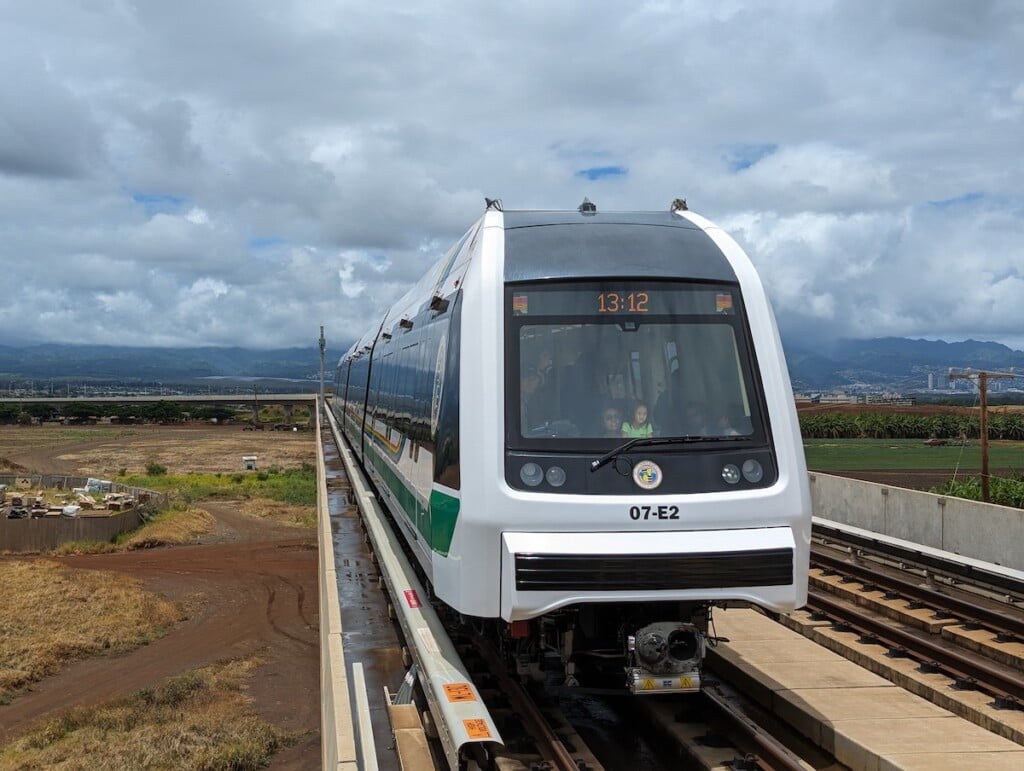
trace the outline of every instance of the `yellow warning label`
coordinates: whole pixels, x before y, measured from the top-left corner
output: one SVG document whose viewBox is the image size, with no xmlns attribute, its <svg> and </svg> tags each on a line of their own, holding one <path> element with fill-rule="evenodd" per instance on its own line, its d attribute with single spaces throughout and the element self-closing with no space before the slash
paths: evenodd
<svg viewBox="0 0 1024 771">
<path fill-rule="evenodd" d="M 692 679 L 689 677 L 680 677 L 680 688 L 692 688 L 693 686 Z"/>
<path fill-rule="evenodd" d="M 649 678 L 642 680 L 641 689 L 644 690 L 654 690 L 654 680 Z"/>
<path fill-rule="evenodd" d="M 447 698 L 450 703 L 477 701 L 469 683 L 462 682 L 460 683 L 444 684 L 444 690 Z"/>
<path fill-rule="evenodd" d="M 467 734 L 470 739 L 488 739 L 493 737 L 488 727 L 487 722 L 483 719 L 465 719 L 463 723 Z"/>
</svg>

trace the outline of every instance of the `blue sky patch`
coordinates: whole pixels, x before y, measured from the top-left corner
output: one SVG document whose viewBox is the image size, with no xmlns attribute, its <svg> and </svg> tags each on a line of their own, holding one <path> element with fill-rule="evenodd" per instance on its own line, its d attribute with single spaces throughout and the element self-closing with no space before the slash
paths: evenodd
<svg viewBox="0 0 1024 771">
<path fill-rule="evenodd" d="M 956 197 L 942 200 L 928 201 L 928 205 L 939 210 L 945 210 L 957 206 L 975 204 L 985 199 L 984 193 L 975 191 Z"/>
<path fill-rule="evenodd" d="M 774 154 L 779 149 L 777 144 L 765 143 L 767 144 L 740 144 L 731 146 L 726 152 L 725 159 L 730 171 L 736 173 L 751 167 L 764 158 Z"/>
<path fill-rule="evenodd" d="M 249 238 L 247 244 L 250 249 L 265 249 L 283 243 L 283 239 L 271 236 L 258 236 Z"/>
<path fill-rule="evenodd" d="M 599 166 L 580 170 L 575 173 L 575 176 L 594 181 L 615 177 L 624 176 L 628 174 L 628 169 L 622 166 Z"/>
<path fill-rule="evenodd" d="M 151 216 L 158 213 L 166 213 L 179 212 L 187 201 L 186 197 L 169 194 L 153 194 L 134 192 L 131 195 L 133 201 L 142 205 L 148 215 Z"/>
</svg>

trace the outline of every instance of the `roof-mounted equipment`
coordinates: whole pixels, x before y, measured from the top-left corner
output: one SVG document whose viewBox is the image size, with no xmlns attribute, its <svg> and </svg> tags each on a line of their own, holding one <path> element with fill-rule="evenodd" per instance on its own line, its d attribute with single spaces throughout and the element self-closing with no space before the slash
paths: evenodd
<svg viewBox="0 0 1024 771">
<path fill-rule="evenodd" d="M 597 212 L 596 204 L 592 203 L 586 196 L 578 208 L 578 211 L 585 216 L 594 216 Z"/>
<path fill-rule="evenodd" d="M 676 213 L 688 210 L 688 206 L 686 200 L 681 198 L 677 198 L 672 201 L 670 207 L 670 213 Z"/>
<path fill-rule="evenodd" d="M 503 211 L 502 203 L 500 199 L 491 199 L 485 197 L 485 209 L 488 210 Z"/>
<path fill-rule="evenodd" d="M 449 305 L 449 301 L 441 296 L 440 294 L 437 294 L 432 297 L 430 304 L 430 310 L 442 313 L 446 311 Z"/>
</svg>

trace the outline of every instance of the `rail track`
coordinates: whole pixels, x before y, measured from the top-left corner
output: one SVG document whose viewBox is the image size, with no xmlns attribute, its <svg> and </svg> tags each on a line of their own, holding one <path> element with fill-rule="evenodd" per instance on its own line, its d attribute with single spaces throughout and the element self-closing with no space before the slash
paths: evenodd
<svg viewBox="0 0 1024 771">
<path fill-rule="evenodd" d="M 1024 596 L 1024 585 L 1009 571 L 990 572 L 952 555 L 910 554 L 902 547 L 866 542 L 862 536 L 846 538 L 834 529 L 828 529 L 811 551 L 812 576 L 807 609 L 817 618 L 831 619 L 836 629 L 857 632 L 859 642 L 883 646 L 889 658 L 904 657 L 918 661 L 920 672 L 945 674 L 957 690 L 979 690 L 991 696 L 996 709 L 1024 709 L 1024 658 L 1019 654 L 1024 640 L 1024 614 L 1018 599 Z M 974 644 L 969 635 L 948 633 L 949 629 L 987 632 L 986 644 Z"/>
</svg>

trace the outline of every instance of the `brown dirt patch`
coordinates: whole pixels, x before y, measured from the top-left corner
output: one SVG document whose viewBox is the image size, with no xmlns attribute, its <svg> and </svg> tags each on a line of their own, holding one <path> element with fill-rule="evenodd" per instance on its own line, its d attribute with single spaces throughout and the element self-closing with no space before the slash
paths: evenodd
<svg viewBox="0 0 1024 771">
<path fill-rule="evenodd" d="M 74 428 L 49 425 L 25 427 L 0 426 L 0 452 L 8 465 L 18 466 L 19 471 L 39 473 L 58 473 L 91 476 L 113 476 L 123 467 L 129 473 L 143 473 L 148 463 L 155 462 L 165 466 L 171 474 L 233 472 L 242 470 L 242 455 L 257 455 L 259 468 L 281 467 L 288 468 L 315 461 L 315 448 L 312 432 L 246 431 L 236 426 L 219 426 L 184 424 L 173 426 L 142 425 L 124 428 L 98 427 L 81 428 L 80 435 L 89 438 L 76 440 Z"/>
<path fill-rule="evenodd" d="M 881 484 L 893 487 L 905 488 L 917 490 L 928 490 L 939 487 L 946 483 L 952 476 L 949 471 L 923 470 L 901 470 L 897 471 L 887 470 L 874 471 L 870 470 L 856 470 L 854 471 L 836 471 L 822 472 L 838 476 Z M 961 471 L 959 476 L 966 476 L 974 472 L 967 472 Z"/>
<path fill-rule="evenodd" d="M 189 604 L 189 618 L 167 635 L 129 653 L 97 657 L 73 664 L 0 708 L 0 745 L 4 745 L 34 722 L 75 706 L 94 705 L 159 683 L 162 679 L 218 661 L 249 656 L 259 651 L 264 664 L 255 671 L 249 686 L 259 716 L 273 724 L 307 738 L 273 758 L 271 769 L 305 769 L 319 766 L 319 644 L 317 592 L 317 557 L 315 532 L 282 525 L 247 514 L 245 502 L 204 502 L 218 524 L 195 545 L 114 554 L 59 557 L 55 560 L 74 569 L 106 571 L 131 577 L 170 600 Z M 36 471 L 100 475 L 112 469 L 156 460 L 174 472 L 239 470 L 241 454 L 254 454 L 287 468 L 315 458 L 314 440 L 310 433 L 245 432 L 231 427 L 182 428 L 176 427 L 134 427 L 129 435 L 77 443 L 64 440 L 41 447 L 37 440 L 16 444 L 7 441 L 8 433 L 46 431 L 46 427 L 0 430 L 0 443 L 8 459 Z M 95 457 L 108 459 L 102 469 L 91 465 Z"/>
</svg>

